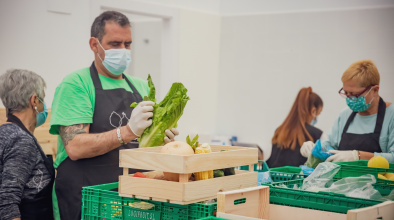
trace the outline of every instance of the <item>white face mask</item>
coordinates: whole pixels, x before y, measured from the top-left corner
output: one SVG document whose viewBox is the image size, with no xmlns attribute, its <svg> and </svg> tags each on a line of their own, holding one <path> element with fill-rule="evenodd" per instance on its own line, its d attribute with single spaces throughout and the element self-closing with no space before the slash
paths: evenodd
<svg viewBox="0 0 394 220">
<path fill-rule="evenodd" d="M 100 46 L 104 51 L 105 53 L 105 57 L 103 61 L 102 59 L 98 53 L 97 53 L 105 68 L 110 72 L 115 75 L 121 75 L 124 71 L 129 65 L 131 61 L 131 51 L 128 49 L 123 48 L 121 49 L 113 49 L 105 50 L 101 45 L 99 41 L 97 40 Z"/>
</svg>

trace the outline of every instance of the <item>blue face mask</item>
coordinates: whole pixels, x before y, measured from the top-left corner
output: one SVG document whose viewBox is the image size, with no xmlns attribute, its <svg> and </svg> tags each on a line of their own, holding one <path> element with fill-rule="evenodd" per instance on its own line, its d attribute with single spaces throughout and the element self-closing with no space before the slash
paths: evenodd
<svg viewBox="0 0 394 220">
<path fill-rule="evenodd" d="M 100 46 L 104 51 L 105 53 L 105 57 L 103 61 L 99 55 L 98 55 L 104 66 L 108 71 L 115 75 L 121 75 L 124 71 L 129 65 L 131 61 L 131 51 L 128 49 L 123 48 L 121 49 L 112 49 L 106 50 L 101 46 L 100 42 L 98 42 Z"/>
<path fill-rule="evenodd" d="M 370 103 L 366 103 L 365 97 L 371 90 L 364 96 L 361 96 L 357 98 L 358 97 L 351 96 L 353 97 L 348 97 L 346 98 L 346 102 L 350 109 L 354 112 L 362 112 L 367 110 L 370 106 L 373 100 L 373 98 Z"/>
<path fill-rule="evenodd" d="M 48 111 L 48 110 L 45 103 L 44 104 L 44 108 L 43 112 L 38 112 L 37 110 L 37 106 L 35 109 L 37 113 L 36 116 L 36 127 L 38 127 L 45 123 L 46 119 L 47 119 Z"/>
<path fill-rule="evenodd" d="M 315 126 L 318 120 L 318 116 L 316 116 L 315 119 L 312 120 L 311 123 L 312 126 Z"/>
</svg>

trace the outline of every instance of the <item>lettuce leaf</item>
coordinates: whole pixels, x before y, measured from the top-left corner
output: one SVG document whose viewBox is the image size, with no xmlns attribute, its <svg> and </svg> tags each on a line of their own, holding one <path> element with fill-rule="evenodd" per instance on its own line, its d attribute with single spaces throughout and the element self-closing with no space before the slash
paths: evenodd
<svg viewBox="0 0 394 220">
<path fill-rule="evenodd" d="M 158 104 L 156 103 L 155 92 L 155 88 L 152 80 L 150 75 L 148 75 L 148 83 L 150 90 L 148 96 L 145 96 L 143 100 L 146 101 L 151 101 L 155 102 L 153 113 L 152 124 L 150 127 L 146 128 L 144 132 L 138 140 L 140 148 L 147 147 L 160 146 L 164 144 L 165 130 L 177 127 L 177 123 L 183 113 L 183 111 L 189 98 L 187 95 L 187 90 L 182 83 L 173 83 L 169 91 L 163 100 Z M 132 103 L 130 107 L 135 107 L 138 103 Z"/>
</svg>

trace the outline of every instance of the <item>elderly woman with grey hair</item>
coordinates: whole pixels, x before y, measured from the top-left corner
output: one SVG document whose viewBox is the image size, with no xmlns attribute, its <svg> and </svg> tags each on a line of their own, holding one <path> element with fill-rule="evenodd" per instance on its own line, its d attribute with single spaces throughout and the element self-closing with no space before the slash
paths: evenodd
<svg viewBox="0 0 394 220">
<path fill-rule="evenodd" d="M 7 123 L 0 126 L 0 220 L 29 219 L 53 219 L 52 202 L 51 194 L 55 173 L 52 158 L 45 155 L 42 149 L 33 135 L 35 128 L 44 123 L 48 113 L 44 101 L 45 92 L 44 94 L 45 83 L 42 77 L 33 72 L 19 69 L 9 70 L 0 76 L 0 96 L 7 112 Z"/>
</svg>

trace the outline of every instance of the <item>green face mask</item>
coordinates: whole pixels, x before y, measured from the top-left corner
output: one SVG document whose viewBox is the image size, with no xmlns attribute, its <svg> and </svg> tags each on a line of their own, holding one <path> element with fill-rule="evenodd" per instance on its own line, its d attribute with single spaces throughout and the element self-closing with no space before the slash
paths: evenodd
<svg viewBox="0 0 394 220">
<path fill-rule="evenodd" d="M 365 97 L 367 95 L 368 95 L 372 88 L 371 88 L 365 96 L 355 97 L 354 96 L 346 98 L 346 102 L 350 109 L 355 112 L 362 112 L 367 110 L 370 106 L 373 100 L 373 98 L 370 103 L 366 103 Z"/>
</svg>

